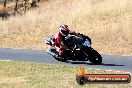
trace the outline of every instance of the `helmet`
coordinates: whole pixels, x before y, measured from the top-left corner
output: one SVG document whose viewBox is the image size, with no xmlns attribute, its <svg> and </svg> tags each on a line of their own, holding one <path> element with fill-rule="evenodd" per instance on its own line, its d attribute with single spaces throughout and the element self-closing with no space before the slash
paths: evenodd
<svg viewBox="0 0 132 88">
<path fill-rule="evenodd" d="M 64 36 L 68 36 L 70 30 L 69 29 L 67 25 L 64 24 L 59 27 L 59 32 Z"/>
</svg>

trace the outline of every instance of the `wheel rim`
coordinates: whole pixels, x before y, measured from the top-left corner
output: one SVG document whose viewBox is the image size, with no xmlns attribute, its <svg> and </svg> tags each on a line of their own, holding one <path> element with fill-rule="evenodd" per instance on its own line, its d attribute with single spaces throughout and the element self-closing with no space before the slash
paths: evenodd
<svg viewBox="0 0 132 88">
<path fill-rule="evenodd" d="M 96 55 L 95 60 L 98 61 L 99 61 L 99 59 Z"/>
</svg>

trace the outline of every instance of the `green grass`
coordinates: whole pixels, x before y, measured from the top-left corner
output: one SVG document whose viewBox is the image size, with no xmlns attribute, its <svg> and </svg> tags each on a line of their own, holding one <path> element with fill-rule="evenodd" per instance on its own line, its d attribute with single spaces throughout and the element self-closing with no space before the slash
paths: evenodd
<svg viewBox="0 0 132 88">
<path fill-rule="evenodd" d="M 110 88 L 108 87 L 115 88 L 130 88 L 132 87 L 132 83 L 128 84 L 106 84 L 87 84 L 83 86 L 81 86 L 77 84 L 75 79 L 76 75 L 76 67 L 61 65 L 55 65 L 40 63 L 22 62 L 11 61 L 9 62 L 4 61 L 0 61 L 0 88 Z M 92 69 L 87 68 L 86 71 L 88 73 L 96 74 L 97 73 L 103 74 L 107 73 L 111 74 L 112 73 L 120 73 L 118 72 L 102 70 L 98 70 Z"/>
</svg>

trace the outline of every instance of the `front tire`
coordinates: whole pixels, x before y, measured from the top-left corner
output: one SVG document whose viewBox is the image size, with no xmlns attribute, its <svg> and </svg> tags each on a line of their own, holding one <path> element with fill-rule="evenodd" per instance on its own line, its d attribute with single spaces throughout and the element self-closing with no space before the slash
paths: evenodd
<svg viewBox="0 0 132 88">
<path fill-rule="evenodd" d="M 92 49 L 91 52 L 90 56 L 89 57 L 89 61 L 93 63 L 94 64 L 101 64 L 102 62 L 102 57 L 96 50 Z"/>
</svg>

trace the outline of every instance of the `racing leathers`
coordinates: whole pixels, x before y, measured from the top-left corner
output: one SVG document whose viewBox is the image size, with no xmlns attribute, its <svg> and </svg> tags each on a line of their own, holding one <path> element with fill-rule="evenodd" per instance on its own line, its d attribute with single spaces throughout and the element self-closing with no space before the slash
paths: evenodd
<svg viewBox="0 0 132 88">
<path fill-rule="evenodd" d="M 52 39 L 53 43 L 52 41 L 52 45 L 51 49 L 55 47 L 56 47 L 56 49 L 59 53 L 59 55 L 63 57 L 65 53 L 65 49 L 69 47 L 65 45 L 64 46 L 65 37 L 67 36 L 63 36 L 60 32 L 57 32 L 53 37 Z M 76 33 L 72 31 L 70 31 L 69 34 L 72 35 L 78 35 L 80 33 Z"/>
</svg>

